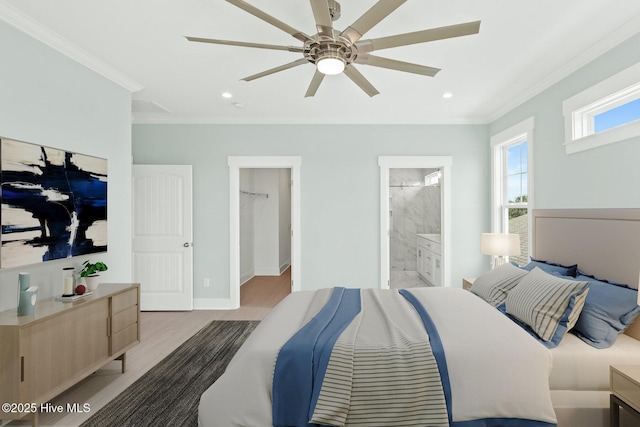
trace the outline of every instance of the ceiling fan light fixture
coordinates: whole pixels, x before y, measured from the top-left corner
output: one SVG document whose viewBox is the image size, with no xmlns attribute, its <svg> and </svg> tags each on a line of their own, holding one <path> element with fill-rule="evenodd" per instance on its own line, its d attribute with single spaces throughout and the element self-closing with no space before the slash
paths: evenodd
<svg viewBox="0 0 640 427">
<path fill-rule="evenodd" d="M 344 70 L 346 65 L 345 61 L 341 58 L 337 57 L 325 57 L 318 60 L 316 64 L 318 71 L 323 74 L 328 75 L 336 75 L 342 73 Z"/>
</svg>

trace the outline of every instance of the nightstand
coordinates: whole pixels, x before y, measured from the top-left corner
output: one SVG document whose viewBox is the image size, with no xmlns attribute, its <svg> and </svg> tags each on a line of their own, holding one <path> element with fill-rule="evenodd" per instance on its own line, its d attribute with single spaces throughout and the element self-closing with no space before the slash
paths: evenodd
<svg viewBox="0 0 640 427">
<path fill-rule="evenodd" d="M 631 414 L 640 419 L 640 365 L 619 365 L 610 367 L 610 387 L 611 391 L 610 400 L 610 427 L 619 427 L 619 408 L 623 407 Z"/>
<path fill-rule="evenodd" d="M 473 284 L 476 279 L 477 278 L 474 277 L 470 278 L 463 278 L 463 289 L 468 290 L 472 287 Z"/>
</svg>

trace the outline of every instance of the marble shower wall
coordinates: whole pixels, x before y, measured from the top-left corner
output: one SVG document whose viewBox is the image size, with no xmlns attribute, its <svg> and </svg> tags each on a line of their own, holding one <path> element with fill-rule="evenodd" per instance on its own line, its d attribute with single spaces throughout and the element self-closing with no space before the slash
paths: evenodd
<svg viewBox="0 0 640 427">
<path fill-rule="evenodd" d="M 390 169 L 390 223 L 391 229 L 390 242 L 391 270 L 398 270 L 416 271 L 417 246 L 416 234 L 425 234 L 440 233 L 441 221 L 441 205 L 440 186 L 424 187 L 424 177 L 436 169 Z"/>
</svg>

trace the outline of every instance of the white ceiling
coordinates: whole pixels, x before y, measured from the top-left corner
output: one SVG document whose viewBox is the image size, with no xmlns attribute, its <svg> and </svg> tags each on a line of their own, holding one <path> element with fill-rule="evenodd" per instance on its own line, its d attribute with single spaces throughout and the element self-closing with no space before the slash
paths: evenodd
<svg viewBox="0 0 640 427">
<path fill-rule="evenodd" d="M 134 122 L 285 123 L 487 123 L 640 30 L 640 0 L 409 0 L 362 38 L 367 39 L 478 20 L 482 21 L 480 34 L 374 52 L 379 56 L 441 68 L 441 72 L 433 78 L 362 65 L 356 67 L 381 93 L 371 99 L 344 75 L 326 77 L 314 98 L 303 98 L 314 72 L 312 64 L 297 67 L 250 82 L 239 79 L 301 58 L 299 53 L 187 42 L 183 35 L 283 45 L 302 45 L 297 39 L 222 0 L 0 0 L 0 6 L 30 23 L 34 21 L 102 63 L 106 64 L 142 87 L 132 97 L 139 107 L 159 105 L 169 112 L 134 113 Z M 299 0 L 247 0 L 255 6 L 309 35 L 316 32 L 309 1 Z M 373 0 L 352 1 L 342 0 L 342 17 L 333 24 L 340 30 L 350 25 L 377 1 Z M 223 91 L 233 93 L 232 99 L 222 98 Z M 444 92 L 452 92 L 453 98 L 443 99 Z"/>
</svg>

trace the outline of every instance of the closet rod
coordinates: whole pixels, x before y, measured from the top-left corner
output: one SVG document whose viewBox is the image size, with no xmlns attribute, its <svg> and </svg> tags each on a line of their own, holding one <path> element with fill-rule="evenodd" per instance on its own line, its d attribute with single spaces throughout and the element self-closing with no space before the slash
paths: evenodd
<svg viewBox="0 0 640 427">
<path fill-rule="evenodd" d="M 255 197 L 261 197 L 268 198 L 269 196 L 268 194 L 264 193 L 259 193 L 249 192 L 242 190 L 240 190 L 240 193 L 243 194 Z"/>
</svg>

